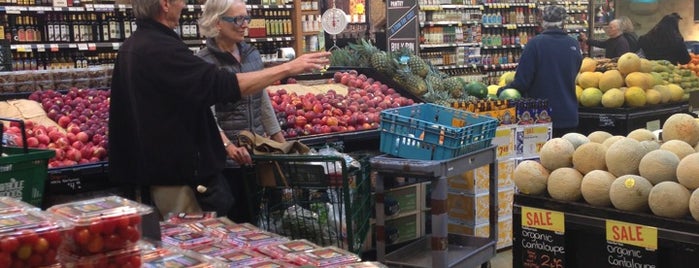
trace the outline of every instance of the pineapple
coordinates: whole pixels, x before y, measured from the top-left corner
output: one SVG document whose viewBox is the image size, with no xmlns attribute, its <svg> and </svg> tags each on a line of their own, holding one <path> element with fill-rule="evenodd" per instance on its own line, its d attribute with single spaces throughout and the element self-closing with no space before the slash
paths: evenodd
<svg viewBox="0 0 699 268">
<path fill-rule="evenodd" d="M 463 84 L 461 79 L 457 77 L 450 77 L 445 79 L 444 80 L 443 85 L 444 89 L 450 93 L 452 97 L 456 98 L 460 98 L 464 95 L 463 88 Z"/>
<path fill-rule="evenodd" d="M 378 51 L 372 54 L 370 60 L 371 66 L 378 71 L 388 76 L 392 76 L 394 74 L 393 59 L 389 54 L 383 51 Z"/>
<path fill-rule="evenodd" d="M 426 76 L 425 81 L 427 84 L 431 86 L 434 90 L 439 91 L 443 91 L 444 89 L 443 84 L 443 80 L 439 75 L 430 73 Z"/>
<path fill-rule="evenodd" d="M 446 100 L 450 97 L 447 91 L 438 91 L 431 88 L 421 97 L 427 102 L 432 103 L 433 103 L 444 106 L 449 106 L 449 105 Z"/>
<path fill-rule="evenodd" d="M 420 96 L 424 95 L 427 91 L 427 85 L 425 82 L 425 80 L 420 77 L 413 74 L 408 70 L 403 69 L 398 71 L 398 82 L 406 89 L 415 95 Z"/>
<path fill-rule="evenodd" d="M 346 48 L 341 48 L 343 49 L 337 49 L 333 50 L 331 55 L 330 56 L 330 65 L 333 66 L 357 66 L 353 60 L 352 54 L 353 52 Z"/>
<path fill-rule="evenodd" d="M 408 65 L 410 68 L 412 73 L 421 77 L 424 78 L 426 77 L 429 71 L 429 67 L 425 62 L 425 61 L 418 56 L 412 55 L 411 55 L 408 60 Z"/>
</svg>

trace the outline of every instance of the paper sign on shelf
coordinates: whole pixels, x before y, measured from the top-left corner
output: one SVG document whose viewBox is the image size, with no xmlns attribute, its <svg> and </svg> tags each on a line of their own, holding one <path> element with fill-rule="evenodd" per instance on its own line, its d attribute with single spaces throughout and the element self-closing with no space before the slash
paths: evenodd
<svg viewBox="0 0 699 268">
<path fill-rule="evenodd" d="M 648 226 L 612 220 L 606 220 L 606 240 L 625 244 L 632 245 L 652 250 L 657 249 L 657 228 Z"/>
<path fill-rule="evenodd" d="M 522 207 L 522 220 L 521 224 L 524 226 L 538 229 L 542 229 L 556 232 L 561 233 L 565 233 L 565 222 L 564 213 L 556 211 L 547 210 L 534 208 L 530 207 Z"/>
</svg>

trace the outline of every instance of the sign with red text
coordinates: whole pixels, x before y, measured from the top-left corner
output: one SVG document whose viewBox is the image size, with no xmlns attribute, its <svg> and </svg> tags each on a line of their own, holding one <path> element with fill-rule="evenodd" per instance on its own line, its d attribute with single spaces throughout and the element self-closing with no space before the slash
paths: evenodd
<svg viewBox="0 0 699 268">
<path fill-rule="evenodd" d="M 523 250 L 522 257 L 522 267 L 543 267 L 560 268 L 565 267 L 565 216 L 562 212 L 526 207 L 523 206 L 521 216 L 521 241 L 519 241 Z"/>
<path fill-rule="evenodd" d="M 610 267 L 636 267 L 653 268 L 657 267 L 657 228 L 648 226 L 612 220 L 606 220 L 606 236 L 607 244 L 606 248 L 607 256 L 607 261 Z"/>
</svg>

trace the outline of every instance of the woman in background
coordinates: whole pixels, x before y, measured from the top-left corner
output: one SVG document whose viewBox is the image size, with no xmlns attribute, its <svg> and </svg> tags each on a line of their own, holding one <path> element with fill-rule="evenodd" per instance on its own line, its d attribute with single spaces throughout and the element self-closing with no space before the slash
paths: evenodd
<svg viewBox="0 0 699 268">
<path fill-rule="evenodd" d="M 228 215 L 234 222 L 252 222 L 246 202 L 250 199 L 241 179 L 242 170 L 239 166 L 253 164 L 248 151 L 236 143 L 238 134 L 241 130 L 249 130 L 259 135 L 270 136 L 274 141 L 285 142 L 284 136 L 273 109 L 267 90 L 255 94 L 245 97 L 236 102 L 223 102 L 212 106 L 225 148 L 232 161 L 227 161 L 227 168 L 225 172 L 236 199 L 235 205 Z M 203 7 L 204 11 L 199 21 L 201 31 L 207 37 L 206 47 L 196 54 L 206 61 L 215 64 L 220 68 L 235 73 L 255 71 L 263 69 L 264 65 L 258 50 L 244 41 L 244 33 L 251 19 L 243 0 L 208 0 Z"/>
<path fill-rule="evenodd" d="M 639 50 L 638 41 L 638 35 L 634 31 L 634 27 L 633 23 L 630 18 L 626 16 L 622 16 L 618 18 L 620 22 L 620 27 L 622 32 L 622 36 L 625 37 L 628 43 L 630 52 L 636 52 Z"/>
<path fill-rule="evenodd" d="M 650 60 L 667 60 L 674 64 L 687 64 L 691 59 L 683 38 L 679 30 L 679 20 L 682 19 L 676 12 L 663 17 L 649 32 L 639 38 L 639 46 L 646 58 Z"/>
</svg>

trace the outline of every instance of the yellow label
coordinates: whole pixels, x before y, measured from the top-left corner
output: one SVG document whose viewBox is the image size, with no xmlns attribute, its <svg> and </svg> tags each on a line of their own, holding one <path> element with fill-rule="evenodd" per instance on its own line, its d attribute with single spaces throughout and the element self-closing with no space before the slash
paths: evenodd
<svg viewBox="0 0 699 268">
<path fill-rule="evenodd" d="M 548 133 L 548 127 L 546 126 L 539 126 L 537 127 L 528 127 L 524 129 L 524 133 L 527 134 L 543 134 Z"/>
<path fill-rule="evenodd" d="M 548 230 L 561 233 L 565 233 L 565 222 L 564 213 L 555 211 L 526 207 L 522 206 L 522 220 L 521 224 L 528 227 Z"/>
<path fill-rule="evenodd" d="M 464 127 L 466 125 L 466 121 L 462 119 L 457 118 L 453 118 L 452 121 L 451 125 L 458 128 L 460 127 Z"/>
<path fill-rule="evenodd" d="M 513 128 L 501 128 L 496 130 L 495 137 L 509 137 L 512 133 Z"/>
<path fill-rule="evenodd" d="M 633 188 L 635 184 L 635 179 L 631 178 L 627 178 L 624 182 L 625 187 L 631 189 L 629 188 Z"/>
<path fill-rule="evenodd" d="M 606 240 L 631 245 L 653 250 L 657 249 L 657 228 L 648 226 L 635 224 L 624 222 L 610 220 L 606 220 Z"/>
</svg>

